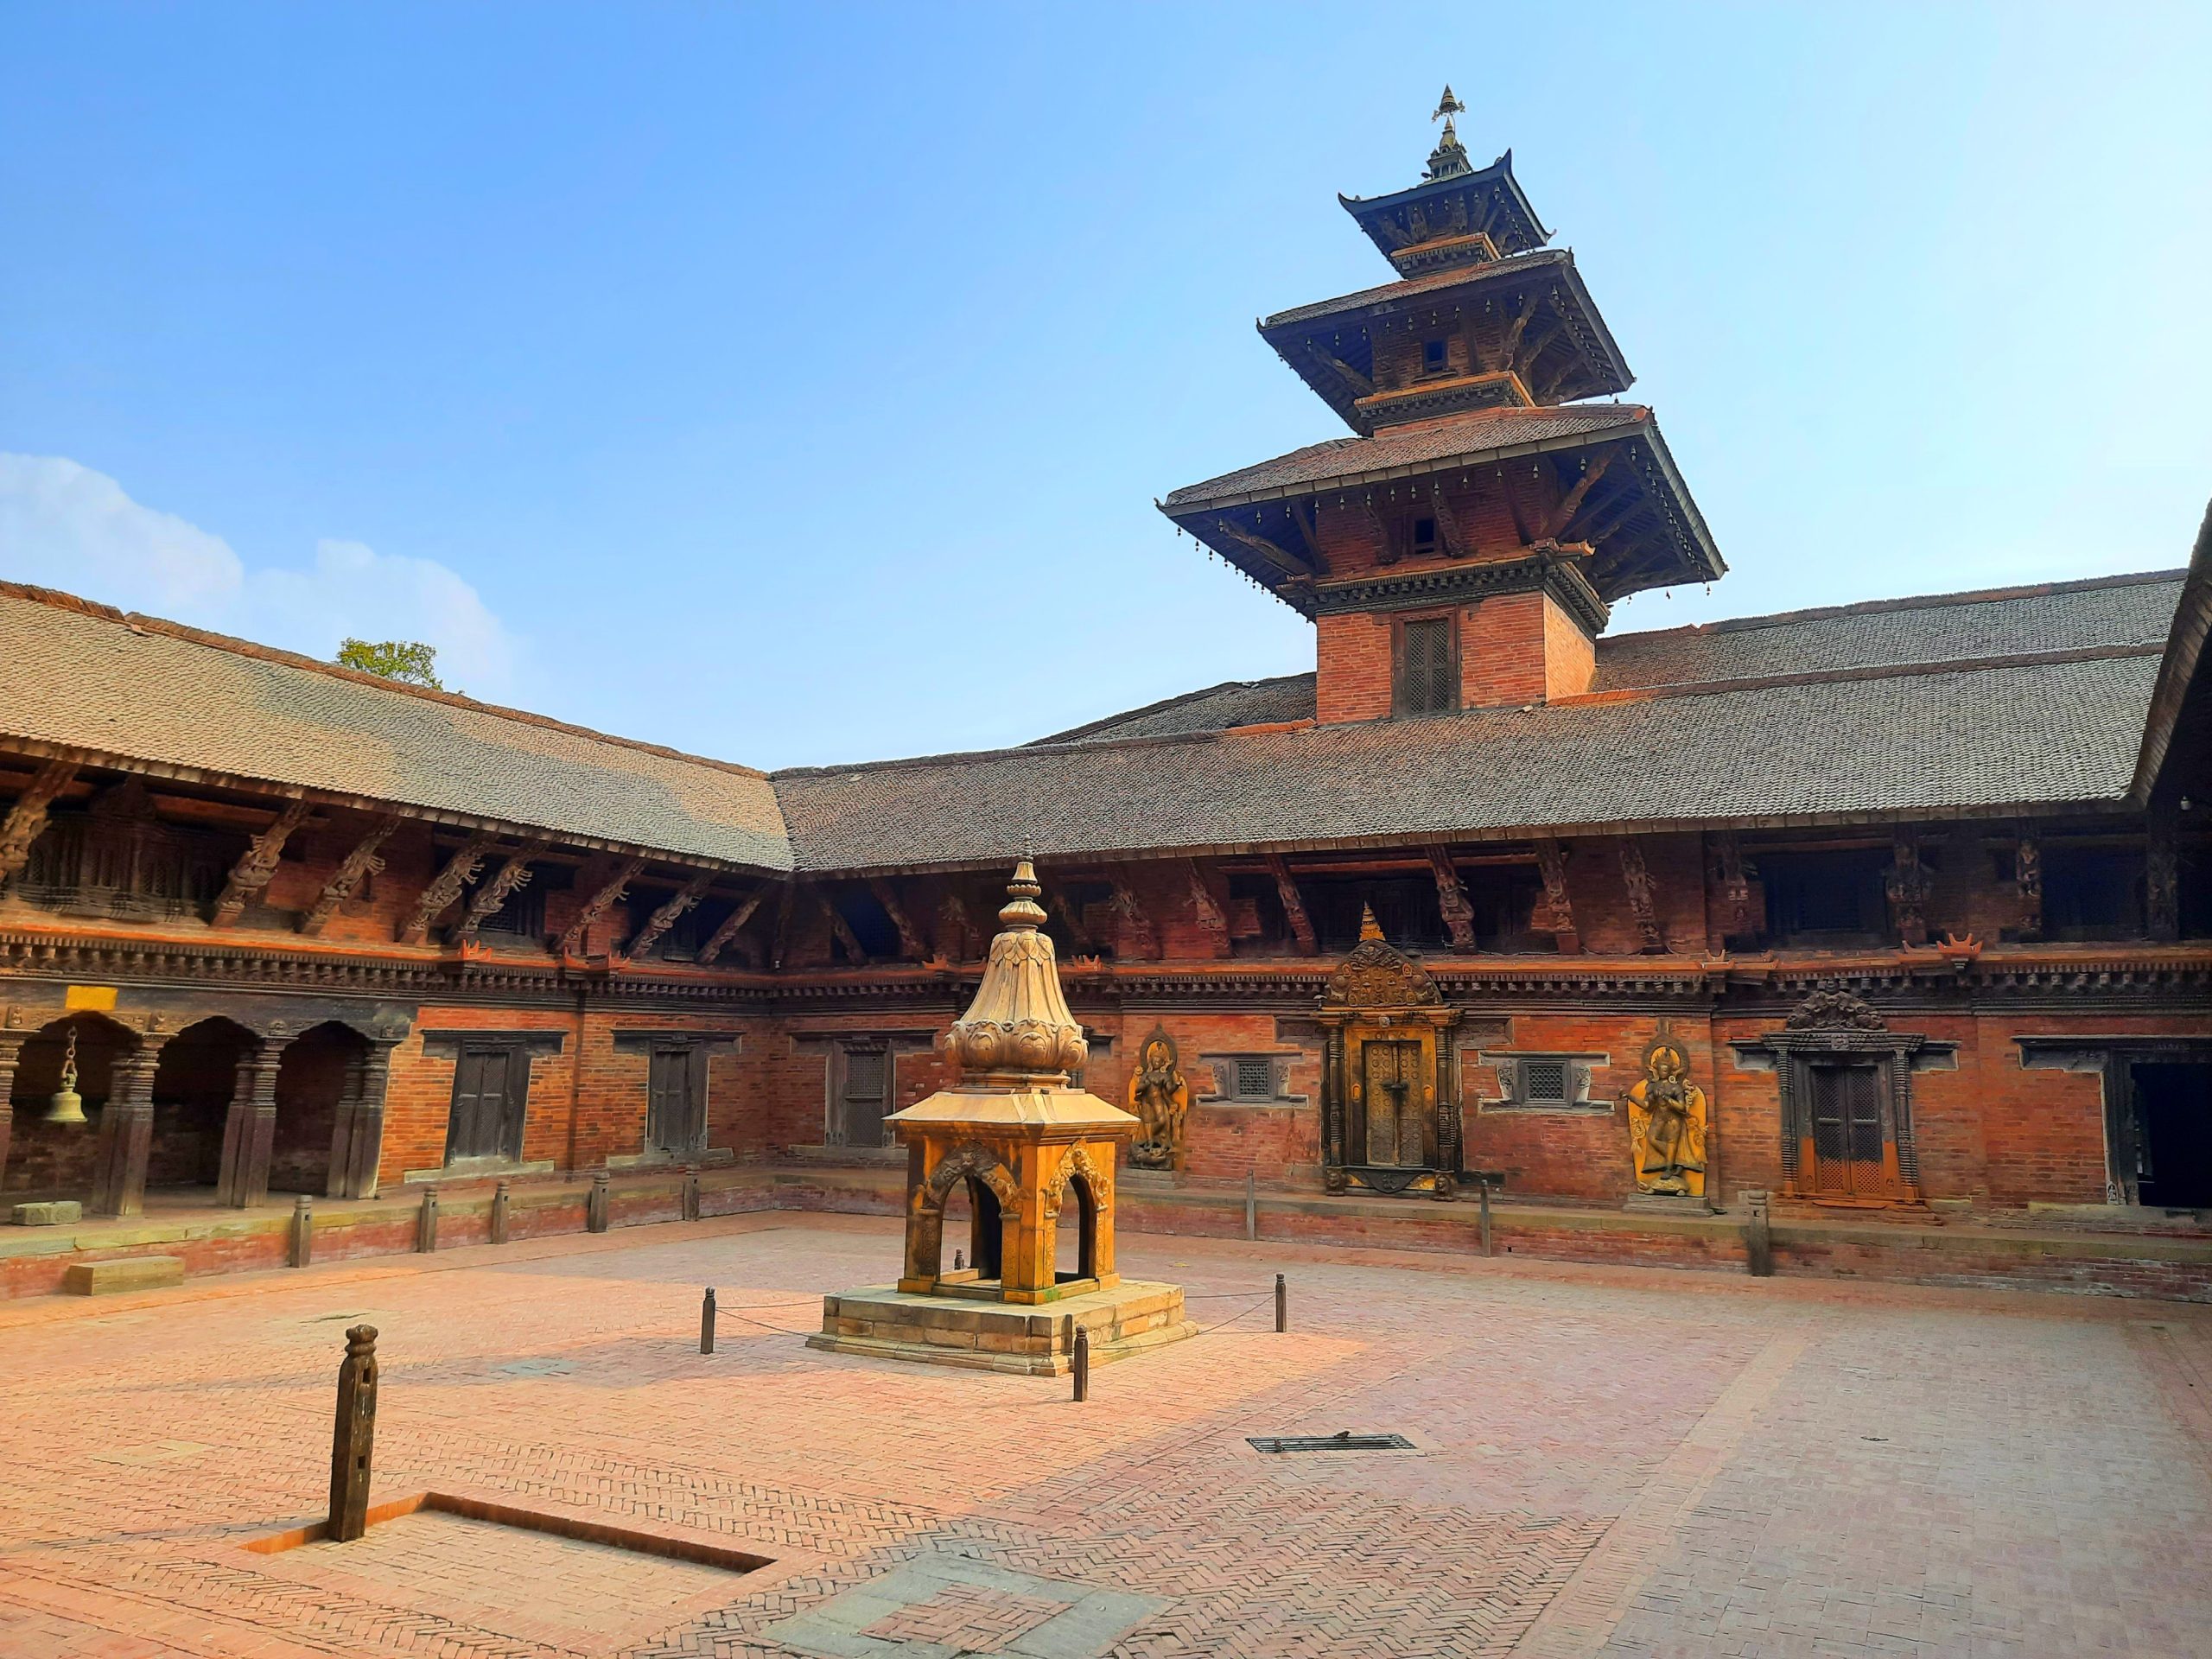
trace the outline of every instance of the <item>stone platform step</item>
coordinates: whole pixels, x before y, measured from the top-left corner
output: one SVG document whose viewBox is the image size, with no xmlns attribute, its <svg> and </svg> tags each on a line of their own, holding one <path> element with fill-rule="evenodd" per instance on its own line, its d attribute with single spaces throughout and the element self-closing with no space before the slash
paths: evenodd
<svg viewBox="0 0 2212 1659">
<path fill-rule="evenodd" d="M 967 1298 L 905 1294 L 890 1286 L 865 1287 L 824 1297 L 823 1330 L 807 1338 L 809 1346 L 824 1351 L 1034 1376 L 1061 1376 L 1071 1370 L 1075 1331 L 1088 1332 L 1092 1364 L 1108 1363 L 1196 1334 L 1198 1326 L 1185 1317 L 1184 1292 L 1179 1286 L 1147 1281 L 1128 1281 L 1039 1306 L 982 1303 Z"/>
<path fill-rule="evenodd" d="M 97 1295 L 130 1293 L 181 1286 L 184 1277 L 184 1262 L 181 1257 L 168 1255 L 135 1255 L 69 1266 L 61 1288 L 68 1294 Z"/>
</svg>

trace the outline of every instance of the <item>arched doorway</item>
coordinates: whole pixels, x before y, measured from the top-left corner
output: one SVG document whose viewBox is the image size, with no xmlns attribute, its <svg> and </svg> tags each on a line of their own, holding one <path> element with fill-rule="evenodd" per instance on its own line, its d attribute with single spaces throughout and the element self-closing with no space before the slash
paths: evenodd
<svg viewBox="0 0 2212 1659">
<path fill-rule="evenodd" d="M 137 1035 L 98 1013 L 81 1013 L 52 1022 L 30 1036 L 22 1046 L 10 1090 L 11 1135 L 8 1158 L 0 1181 L 11 1202 L 35 1197 L 82 1197 L 93 1187 L 99 1166 L 99 1122 L 115 1090 L 118 1061 L 137 1049 Z M 52 1098 L 60 1087 L 73 1033 L 75 1038 L 76 1090 L 83 1099 L 86 1122 L 73 1125 L 47 1122 Z"/>
<path fill-rule="evenodd" d="M 214 1187 L 219 1180 L 226 1128 L 232 1106 L 242 1086 L 242 1067 L 258 1046 L 253 1033 L 219 1015 L 201 1020 L 172 1036 L 161 1048 L 152 1085 L 153 1125 L 145 1181 L 149 1187 Z"/>
<path fill-rule="evenodd" d="M 342 1106 L 359 1098 L 370 1046 L 366 1039 L 346 1025 L 334 1021 L 313 1027 L 286 1046 L 276 1076 L 275 1129 L 267 1185 L 272 1191 L 322 1194 L 329 1190 L 333 1145 Z"/>
<path fill-rule="evenodd" d="M 1086 1174 L 1077 1173 L 1071 1174 L 1055 1219 L 1055 1281 L 1062 1284 L 1096 1278 L 1098 1206 L 1093 1186 Z"/>
</svg>

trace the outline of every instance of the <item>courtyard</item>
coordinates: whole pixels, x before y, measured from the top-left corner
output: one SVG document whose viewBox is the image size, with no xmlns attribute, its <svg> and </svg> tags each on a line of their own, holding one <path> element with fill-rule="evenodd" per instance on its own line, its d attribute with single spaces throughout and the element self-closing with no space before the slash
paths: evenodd
<svg viewBox="0 0 2212 1659">
<path fill-rule="evenodd" d="M 1185 1284 L 1200 1337 L 1096 1372 L 1085 1404 L 1058 1382 L 810 1352 L 822 1292 L 886 1278 L 899 1248 L 891 1219 L 771 1214 L 204 1281 L 134 1298 L 45 1298 L 0 1308 L 7 1459 L 0 1553 L 0 1651 L 12 1659 L 327 1654 L 953 1656 L 1222 1655 L 2198 1655 L 2212 1638 L 2212 1308 L 1125 1235 L 1125 1270 Z M 374 1502 L 449 1493 L 480 1512 L 426 1508 L 376 1523 L 359 1542 L 266 1548 L 323 1512 L 334 1379 L 348 1325 L 380 1331 Z M 767 1563 L 750 1570 L 501 1523 L 483 1504 L 717 1546 Z M 1252 1436 L 1401 1434 L 1407 1449 L 1262 1454 Z M 699 1302 L 712 1284 L 721 1306 L 716 1352 L 698 1352 Z M 1271 1286 L 1287 1275 L 1291 1329 L 1273 1330 Z"/>
</svg>

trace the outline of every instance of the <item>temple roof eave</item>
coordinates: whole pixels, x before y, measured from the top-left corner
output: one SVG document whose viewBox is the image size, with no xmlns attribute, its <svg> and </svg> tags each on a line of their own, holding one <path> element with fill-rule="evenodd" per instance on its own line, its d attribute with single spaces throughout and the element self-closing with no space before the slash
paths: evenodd
<svg viewBox="0 0 2212 1659">
<path fill-rule="evenodd" d="M 1058 1129 L 1125 1133 L 1141 1127 L 1137 1117 L 1081 1089 L 1061 1084 L 1017 1088 L 959 1087 L 941 1090 L 886 1116 L 885 1122 L 907 1128 L 961 1127 L 1051 1132 Z"/>
<path fill-rule="evenodd" d="M 1372 228 L 1372 222 L 1403 206 L 1480 185 L 1495 184 L 1503 188 L 1512 207 L 1524 221 L 1534 245 L 1548 244 L 1553 232 L 1544 226 L 1512 173 L 1512 152 L 1509 149 L 1486 168 L 1440 179 L 1427 181 L 1402 190 L 1369 198 L 1338 194 L 1338 201 L 1388 257 L 1393 251 Z"/>
</svg>

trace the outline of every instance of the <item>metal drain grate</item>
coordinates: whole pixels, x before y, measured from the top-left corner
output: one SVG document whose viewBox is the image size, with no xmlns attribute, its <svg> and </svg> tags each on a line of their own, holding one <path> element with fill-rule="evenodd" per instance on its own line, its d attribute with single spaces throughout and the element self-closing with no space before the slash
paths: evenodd
<svg viewBox="0 0 2212 1659">
<path fill-rule="evenodd" d="M 1309 1436 L 1248 1437 L 1248 1443 L 1264 1454 L 1324 1451 L 1370 1451 L 1414 1449 L 1412 1442 L 1398 1433 L 1357 1433 L 1346 1429 L 1334 1435 Z"/>
</svg>

